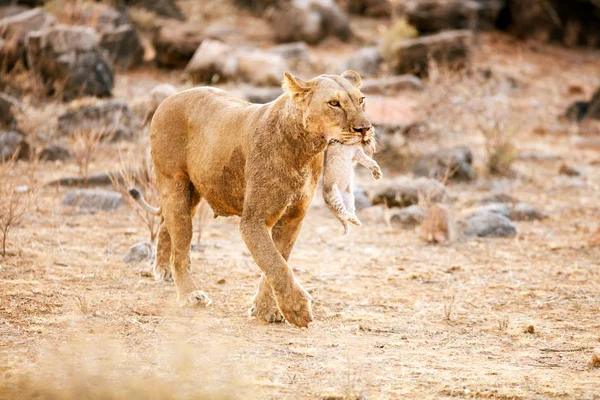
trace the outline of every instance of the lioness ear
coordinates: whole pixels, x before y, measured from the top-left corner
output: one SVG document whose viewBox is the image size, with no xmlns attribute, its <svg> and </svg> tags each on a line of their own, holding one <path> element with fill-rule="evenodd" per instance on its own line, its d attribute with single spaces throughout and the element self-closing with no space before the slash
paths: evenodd
<svg viewBox="0 0 600 400">
<path fill-rule="evenodd" d="M 352 85 L 358 89 L 362 88 L 362 80 L 359 74 L 355 71 L 351 70 L 346 70 L 348 71 L 343 72 L 342 77 L 346 78 Z"/>
<path fill-rule="evenodd" d="M 300 79 L 294 77 L 289 73 L 285 71 L 284 76 L 283 86 L 284 91 L 288 92 L 290 96 L 296 105 L 300 107 L 303 105 L 304 101 L 312 91 L 310 84 Z"/>
</svg>

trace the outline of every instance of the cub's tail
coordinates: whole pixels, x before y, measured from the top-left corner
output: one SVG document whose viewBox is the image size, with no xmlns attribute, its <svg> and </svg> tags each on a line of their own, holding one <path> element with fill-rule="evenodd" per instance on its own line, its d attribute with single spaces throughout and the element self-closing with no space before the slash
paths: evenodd
<svg viewBox="0 0 600 400">
<path fill-rule="evenodd" d="M 152 214 L 157 215 L 157 216 L 161 214 L 161 210 L 160 207 L 156 208 L 147 203 L 142 194 L 140 191 L 134 188 L 130 188 L 132 189 L 129 189 L 129 193 L 134 200 L 145 210 Z"/>
</svg>

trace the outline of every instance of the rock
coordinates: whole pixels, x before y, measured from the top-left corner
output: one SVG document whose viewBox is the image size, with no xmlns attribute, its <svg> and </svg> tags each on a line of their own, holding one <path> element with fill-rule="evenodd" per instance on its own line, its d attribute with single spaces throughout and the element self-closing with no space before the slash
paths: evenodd
<svg viewBox="0 0 600 400">
<path fill-rule="evenodd" d="M 154 33 L 152 41 L 156 54 L 155 60 L 157 65 L 162 68 L 184 69 L 194 55 L 204 38 L 204 35 L 199 27 L 170 22 L 171 23 L 163 23 L 159 29 Z"/>
<path fill-rule="evenodd" d="M 588 105 L 587 113 L 586 113 L 585 117 L 588 118 L 593 119 L 600 120 L 600 87 L 599 87 L 592 97 Z"/>
<path fill-rule="evenodd" d="M 30 147 L 23 136 L 19 133 L 12 131 L 11 131 L 0 134 L 0 163 L 11 159 L 17 152 L 16 159 L 28 159 L 30 155 Z"/>
<path fill-rule="evenodd" d="M 121 194 L 117 192 L 99 189 L 76 189 L 66 192 L 62 199 L 62 206 L 75 207 L 81 210 L 92 211 L 114 211 L 123 204 L 124 200 Z"/>
<path fill-rule="evenodd" d="M 283 89 L 279 86 L 275 87 L 254 87 L 248 88 L 243 90 L 242 95 L 243 98 L 252 103 L 263 104 L 270 102 L 274 100 L 283 94 Z"/>
<path fill-rule="evenodd" d="M 420 76 L 426 76 L 428 72 L 428 66 L 430 58 L 442 65 L 453 68 L 461 68 L 470 62 L 470 49 L 473 38 L 473 34 L 465 29 L 455 31 L 448 31 L 436 34 L 410 39 L 398 38 L 398 40 L 386 40 L 381 49 L 382 57 L 391 73 L 396 74 L 414 73 Z"/>
<path fill-rule="evenodd" d="M 111 61 L 103 49 L 98 46 L 98 38 L 94 30 L 88 27 L 60 25 L 31 33 L 27 37 L 27 46 L 28 62 L 32 71 L 45 85 L 49 94 L 60 92 L 64 101 L 83 96 L 90 96 L 105 97 L 110 96 L 114 83 L 114 73 Z"/>
<path fill-rule="evenodd" d="M 400 178 L 393 181 L 387 186 L 375 193 L 371 200 L 374 205 L 385 204 L 389 207 L 407 207 L 411 205 L 418 204 L 420 199 L 430 202 L 445 202 L 449 200 L 449 195 L 444 185 L 435 179 L 423 178 L 412 179 L 406 178 Z"/>
<path fill-rule="evenodd" d="M 490 203 L 478 209 L 478 212 L 493 212 L 504 216 L 505 217 L 510 218 L 511 212 L 511 210 L 507 204 L 508 203 Z"/>
<path fill-rule="evenodd" d="M 359 187 L 354 187 L 353 192 L 355 199 L 355 207 L 357 211 L 361 211 L 362 210 L 374 206 L 369 198 L 367 191 Z"/>
<path fill-rule="evenodd" d="M 14 98 L 4 93 L 0 93 L 0 127 L 13 128 L 16 123 L 13 112 L 14 109 L 21 109 L 20 103 Z"/>
<path fill-rule="evenodd" d="M 560 166 L 559 169 L 559 174 L 569 176 L 581 176 L 585 174 L 581 168 L 573 167 L 563 162 Z"/>
<path fill-rule="evenodd" d="M 263 13 L 266 9 L 271 8 L 276 8 L 281 4 L 280 0 L 234 0 L 234 2 L 237 6 L 245 8 L 257 13 Z"/>
<path fill-rule="evenodd" d="M 185 17 L 183 13 L 177 4 L 175 0 L 117 0 L 117 2 L 121 2 L 130 7 L 134 7 L 132 6 L 143 8 L 153 12 L 157 15 L 163 17 L 175 19 L 179 21 L 185 21 Z"/>
<path fill-rule="evenodd" d="M 145 241 L 141 241 L 131 246 L 123 257 L 122 260 L 127 263 L 140 263 L 146 261 L 150 261 L 155 257 L 154 251 L 154 247 L 150 243 Z"/>
<path fill-rule="evenodd" d="M 375 79 L 367 79 L 363 80 L 362 92 L 366 94 L 379 95 L 394 95 L 400 92 L 409 90 L 416 91 L 422 91 L 425 87 L 421 79 L 413 75 L 402 75 L 398 76 L 394 76 Z"/>
<path fill-rule="evenodd" d="M 395 209 L 391 211 L 390 218 L 390 223 L 393 227 L 400 228 L 411 228 L 416 226 L 422 223 L 425 218 L 425 213 L 422 207 L 416 205 L 413 205 L 399 209 Z"/>
<path fill-rule="evenodd" d="M 378 18 L 383 17 L 387 17 L 391 16 L 392 12 L 392 6 L 390 0 L 348 0 L 346 3 L 346 7 L 349 13 Z"/>
<path fill-rule="evenodd" d="M 362 76 L 376 76 L 380 71 L 382 60 L 379 48 L 375 46 L 373 47 L 366 47 L 362 48 L 356 52 L 345 61 L 340 69 L 340 73 L 346 70 L 353 70 L 357 72 Z M 365 81 L 363 79 L 363 90 Z"/>
<path fill-rule="evenodd" d="M 538 210 L 534 207 L 530 205 L 522 203 L 517 203 L 513 208 L 510 213 L 510 219 L 514 221 L 528 221 L 539 220 L 547 218 L 546 214 Z"/>
<path fill-rule="evenodd" d="M 309 50 L 307 44 L 303 42 L 294 42 L 292 43 L 287 43 L 275 46 L 270 48 L 269 52 L 279 55 L 285 59 L 290 65 L 297 65 L 303 63 L 307 64 L 311 62 Z"/>
<path fill-rule="evenodd" d="M 117 177 L 118 180 L 123 183 L 121 178 L 120 171 L 111 171 L 109 172 L 103 172 L 91 174 L 86 177 L 82 176 L 75 176 L 65 177 L 50 181 L 45 185 L 48 186 L 75 187 L 82 187 L 87 185 L 87 187 L 96 186 L 109 186 L 114 185 L 110 177 Z M 130 173 L 134 176 L 138 175 L 139 171 L 131 169 Z"/>
<path fill-rule="evenodd" d="M 131 114 L 127 102 L 123 100 L 108 100 L 91 104 L 79 106 L 65 112 L 58 117 L 58 134 L 61 136 L 69 136 L 76 135 L 82 131 L 93 130 L 113 139 L 130 139 L 133 135 L 132 130 L 130 126 L 131 122 Z"/>
<path fill-rule="evenodd" d="M 0 20 L 5 18 L 14 16 L 30 10 L 28 7 L 21 6 L 19 5 L 12 4 L 8 5 L 4 5 L 0 6 Z"/>
<path fill-rule="evenodd" d="M 482 198 L 480 201 L 481 204 L 505 203 L 513 203 L 511 204 L 517 203 L 517 200 L 513 197 L 509 195 L 502 193 L 497 193 L 499 194 L 495 194 Z"/>
<path fill-rule="evenodd" d="M 576 137 L 573 139 L 573 143 L 577 148 L 585 150 L 599 150 L 600 152 L 600 138 L 592 137 Z"/>
<path fill-rule="evenodd" d="M 32 31 L 44 29 L 53 25 L 56 23 L 56 18 L 50 14 L 40 9 L 32 9 L 0 20 L 0 37 L 2 45 L 0 48 L 0 61 L 2 61 L 2 67 L 8 70 L 12 69 L 15 64 L 20 61 L 27 65 L 26 52 L 26 37 Z"/>
<path fill-rule="evenodd" d="M 336 37 L 347 42 L 352 36 L 349 21 L 347 17 L 332 0 L 292 0 L 288 7 L 275 13 L 273 20 L 273 27 L 276 40 L 280 42 L 293 42 L 302 41 L 311 44 L 315 44 L 330 36 Z"/>
<path fill-rule="evenodd" d="M 568 121 L 577 122 L 581 121 L 587 114 L 589 107 L 589 103 L 585 101 L 576 101 L 570 105 L 565 112 L 564 116 Z"/>
<path fill-rule="evenodd" d="M 514 237 L 517 233 L 516 225 L 508 218 L 498 213 L 487 211 L 481 211 L 470 215 L 460 220 L 458 224 L 461 227 L 464 234 L 469 237 Z"/>
<path fill-rule="evenodd" d="M 477 175 L 472 165 L 473 160 L 471 150 L 463 145 L 448 149 L 444 149 L 418 157 L 413 164 L 413 173 L 417 176 L 421 176 L 439 179 L 450 179 L 466 181 L 470 181 L 476 179 Z"/>
<path fill-rule="evenodd" d="M 135 28 L 129 24 L 124 24 L 112 30 L 103 33 L 100 40 L 100 46 L 108 52 L 112 61 L 116 67 L 123 69 L 130 69 L 141 65 L 144 59 L 144 50 L 139 36 Z"/>
<path fill-rule="evenodd" d="M 197 83 L 212 83 L 230 81 L 241 81 L 248 82 L 258 85 L 279 85 L 288 66 L 284 59 L 281 55 L 256 49 L 235 49 L 224 43 L 206 38 L 202 43 L 186 67 L 185 72 Z"/>
<path fill-rule="evenodd" d="M 63 146 L 59 145 L 48 145 L 42 149 L 39 155 L 39 161 L 64 161 L 68 160 L 71 156 L 69 149 Z"/>
<path fill-rule="evenodd" d="M 443 31 L 459 29 L 492 30 L 495 26 L 496 20 L 504 4 L 504 0 L 481 0 L 477 1 L 469 0 L 420 0 L 422 1 L 402 2 L 396 10 L 396 15 L 406 18 L 409 24 L 413 25 L 421 34 L 429 34 Z"/>
</svg>

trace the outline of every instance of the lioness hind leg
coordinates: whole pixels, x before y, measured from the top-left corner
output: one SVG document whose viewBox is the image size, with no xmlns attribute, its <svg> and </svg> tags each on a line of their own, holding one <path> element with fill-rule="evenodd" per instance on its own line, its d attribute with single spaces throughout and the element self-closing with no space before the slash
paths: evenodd
<svg viewBox="0 0 600 400">
<path fill-rule="evenodd" d="M 172 274 L 170 265 L 171 249 L 171 239 L 164 219 L 161 215 L 156 248 L 156 259 L 153 268 L 154 276 L 156 281 L 168 281 L 172 280 Z"/>
<path fill-rule="evenodd" d="M 171 240 L 171 267 L 178 294 L 178 301 L 181 307 L 187 306 L 206 305 L 210 304 L 209 298 L 201 291 L 197 287 L 190 274 L 189 268 L 191 264 L 190 259 L 190 249 L 192 237 L 192 217 L 194 188 L 188 178 L 179 176 L 172 178 L 157 175 L 161 196 L 161 203 L 162 211 Z"/>
</svg>

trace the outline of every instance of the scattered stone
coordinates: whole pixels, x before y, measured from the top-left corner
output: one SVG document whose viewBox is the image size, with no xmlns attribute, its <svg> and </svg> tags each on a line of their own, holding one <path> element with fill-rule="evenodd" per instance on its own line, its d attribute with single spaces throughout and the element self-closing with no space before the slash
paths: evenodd
<svg viewBox="0 0 600 400">
<path fill-rule="evenodd" d="M 226 283 L 226 278 L 219 278 L 216 282 L 217 284 L 221 285 Z"/>
<path fill-rule="evenodd" d="M 114 211 L 124 203 L 124 200 L 121 194 L 117 192 L 99 189 L 75 189 L 69 191 L 63 196 L 62 203 L 63 206 L 76 207 L 81 210 L 90 211 Z"/>
<path fill-rule="evenodd" d="M 522 203 L 519 203 L 514 206 L 510 212 L 510 219 L 514 221 L 528 221 L 539 220 L 547 218 L 547 215 L 530 205 Z"/>
<path fill-rule="evenodd" d="M 511 214 L 511 210 L 507 204 L 508 203 L 491 203 L 479 208 L 478 212 L 492 212 L 497 213 L 504 216 L 505 217 L 510 218 Z"/>
<path fill-rule="evenodd" d="M 141 241 L 131 246 L 123 257 L 122 260 L 127 263 L 140 263 L 146 261 L 151 261 L 154 257 L 154 248 L 151 244 L 146 241 Z"/>
<path fill-rule="evenodd" d="M 592 97 L 588 105 L 587 113 L 586 113 L 585 117 L 588 118 L 593 119 L 600 120 L 600 87 L 599 87 Z"/>
<path fill-rule="evenodd" d="M 420 206 L 416 205 L 412 205 L 410 206 L 398 209 L 394 209 L 390 214 L 389 221 L 392 226 L 396 228 L 411 228 L 416 226 L 422 223 L 425 218 L 425 212 Z"/>
<path fill-rule="evenodd" d="M 390 0 L 350 0 L 346 2 L 346 6 L 349 13 L 378 18 L 391 16 L 392 12 L 392 6 Z"/>
<path fill-rule="evenodd" d="M 573 141 L 573 143 L 577 148 L 585 150 L 600 150 L 600 138 L 592 137 L 575 137 Z"/>
<path fill-rule="evenodd" d="M 517 157 L 520 160 L 543 161 L 553 161 L 560 160 L 561 156 L 555 153 L 551 152 L 537 151 L 532 152 L 519 153 Z"/>
<path fill-rule="evenodd" d="M 42 9 L 36 8 L 14 15 L 6 17 L 0 20 L 0 61 L 2 61 L 2 67 L 8 70 L 12 69 L 15 64 L 20 61 L 27 65 L 26 54 L 26 37 L 30 32 L 50 27 L 56 23 L 56 18 Z"/>
<path fill-rule="evenodd" d="M 273 17 L 273 27 L 276 40 L 280 42 L 293 42 L 302 41 L 311 44 L 315 44 L 330 36 L 336 37 L 346 41 L 353 37 L 348 18 L 339 8 L 336 3 L 331 0 L 292 0 L 290 6 L 283 9 L 278 10 Z"/>
<path fill-rule="evenodd" d="M 19 5 L 13 4 L 9 4 L 11 5 L 4 5 L 0 6 L 0 20 L 5 18 L 14 16 L 30 10 L 30 8 Z"/>
<path fill-rule="evenodd" d="M 470 60 L 470 49 L 473 38 L 472 32 L 465 30 L 456 30 L 411 39 L 399 38 L 395 40 L 387 40 L 381 48 L 382 57 L 391 73 L 398 74 L 414 73 L 420 76 L 427 76 L 430 58 L 442 65 L 453 68 L 464 67 Z"/>
<path fill-rule="evenodd" d="M 473 159 L 472 153 L 470 149 L 464 146 L 459 146 L 448 149 L 443 149 L 418 157 L 413 164 L 413 173 L 417 176 L 435 178 L 440 180 L 445 179 L 450 179 L 466 181 L 470 181 L 476 179 L 477 175 L 472 165 Z"/>
<path fill-rule="evenodd" d="M 400 178 L 393 181 L 386 187 L 383 188 L 373 196 L 371 200 L 374 205 L 385 204 L 389 207 L 407 207 L 419 203 L 420 198 L 433 203 L 447 202 L 450 198 L 445 186 L 437 180 L 422 177 L 416 179 L 404 178 Z"/>
<path fill-rule="evenodd" d="M 263 104 L 268 103 L 274 100 L 284 93 L 280 85 L 275 87 L 254 87 L 248 88 L 243 90 L 242 97 L 248 101 L 252 103 Z"/>
<path fill-rule="evenodd" d="M 495 194 L 482 198 L 480 201 L 481 204 L 504 203 L 509 203 L 513 204 L 518 202 L 515 198 L 507 194 L 503 193 L 497 193 L 499 194 Z"/>
<path fill-rule="evenodd" d="M 292 43 L 288 43 L 275 46 L 269 49 L 269 52 L 279 55 L 293 68 L 299 68 L 304 65 L 309 65 L 311 62 L 308 46 L 305 42 L 294 42 Z"/>
<path fill-rule="evenodd" d="M 369 198 L 367 191 L 362 188 L 358 187 L 353 188 L 353 192 L 355 199 L 355 207 L 357 211 L 360 211 L 366 208 L 372 207 L 373 205 L 370 199 Z"/>
<path fill-rule="evenodd" d="M 394 95 L 400 92 L 409 90 L 418 91 L 422 91 L 425 87 L 421 79 L 413 75 L 402 75 L 398 76 L 394 76 L 375 79 L 367 79 L 363 80 L 362 92 L 366 94 L 385 95 Z"/>
<path fill-rule="evenodd" d="M 380 71 L 382 60 L 379 48 L 375 46 L 373 47 L 366 47 L 362 48 L 349 57 L 343 64 L 340 72 L 347 70 L 353 70 L 357 72 L 362 76 L 376 76 Z M 365 82 L 363 79 L 363 90 Z"/>
<path fill-rule="evenodd" d="M 100 46 L 108 52 L 112 61 L 116 67 L 127 70 L 141 65 L 144 59 L 144 50 L 139 36 L 135 28 L 129 24 L 123 24 L 113 30 L 108 31 L 102 34 L 100 41 Z"/>
<path fill-rule="evenodd" d="M 163 17 L 175 19 L 179 21 L 185 21 L 185 17 L 183 13 L 177 4 L 175 0 L 120 0 L 128 6 L 132 7 L 134 6 L 143 8 L 153 12 L 157 15 Z"/>
<path fill-rule="evenodd" d="M 258 50 L 244 50 L 237 53 L 237 79 L 240 80 L 263 86 L 280 85 L 282 81 L 284 73 L 290 68 L 285 59 L 280 55 Z"/>
<path fill-rule="evenodd" d="M 14 98 L 4 93 L 0 93 L 0 126 L 7 128 L 14 128 L 16 123 L 13 112 L 14 109 L 21 109 L 21 106 L 18 101 Z"/>
<path fill-rule="evenodd" d="M 152 43 L 156 52 L 155 60 L 157 65 L 162 68 L 173 69 L 184 69 L 194 55 L 204 38 L 202 31 L 195 26 L 186 25 L 176 22 L 165 22 L 156 31 L 153 36 Z"/>
<path fill-rule="evenodd" d="M 68 148 L 61 145 L 53 144 L 55 145 L 48 145 L 42 149 L 39 155 L 39 161 L 66 161 L 71 157 L 71 153 Z"/>
<path fill-rule="evenodd" d="M 570 105 L 565 112 L 564 116 L 568 121 L 577 122 L 581 121 L 587 114 L 589 107 L 589 103 L 585 101 L 576 101 Z"/>
<path fill-rule="evenodd" d="M 123 100 L 109 100 L 86 104 L 76 104 L 72 109 L 67 111 L 58 117 L 58 134 L 61 136 L 71 136 L 76 135 L 83 131 L 92 130 L 102 133 L 102 134 L 115 140 L 132 138 L 133 134 L 131 127 L 131 114 L 127 102 Z"/>
<path fill-rule="evenodd" d="M 563 162 L 560 166 L 559 169 L 559 174 L 569 176 L 580 176 L 584 175 L 583 171 L 581 168 L 573 167 Z"/>
<path fill-rule="evenodd" d="M 89 186 L 103 186 L 112 185 L 111 176 L 120 177 L 118 170 L 114 172 L 106 172 L 96 173 L 88 175 L 87 179 L 83 176 L 77 176 L 65 177 L 61 178 L 51 181 L 46 184 L 48 186 L 81 187 L 86 185 Z M 139 171 L 131 170 L 134 175 Z"/>
<path fill-rule="evenodd" d="M 517 233 L 516 225 L 508 218 L 498 213 L 487 211 L 481 211 L 470 215 L 460 220 L 458 225 L 462 227 L 463 232 L 466 236 L 473 237 L 514 237 Z"/>
<path fill-rule="evenodd" d="M 257 13 L 261 13 L 270 7 L 274 8 L 280 5 L 280 0 L 234 0 L 234 2 L 237 6 L 245 8 Z"/>
<path fill-rule="evenodd" d="M 64 100 L 70 100 L 83 96 L 90 96 L 105 97 L 110 96 L 114 83 L 114 73 L 111 61 L 106 53 L 98 44 L 98 37 L 95 31 L 91 28 L 79 26 L 69 26 L 60 25 L 31 33 L 27 36 L 27 52 L 28 62 L 32 71 L 45 85 L 49 94 L 59 92 Z"/>
<path fill-rule="evenodd" d="M 535 333 L 535 329 L 534 325 L 530 325 L 528 326 L 524 329 L 524 333 L 533 334 Z"/>
<path fill-rule="evenodd" d="M 17 152 L 16 159 L 28 159 L 30 155 L 30 147 L 26 140 L 19 132 L 10 131 L 0 134 L 0 163 L 11 159 Z"/>
</svg>

